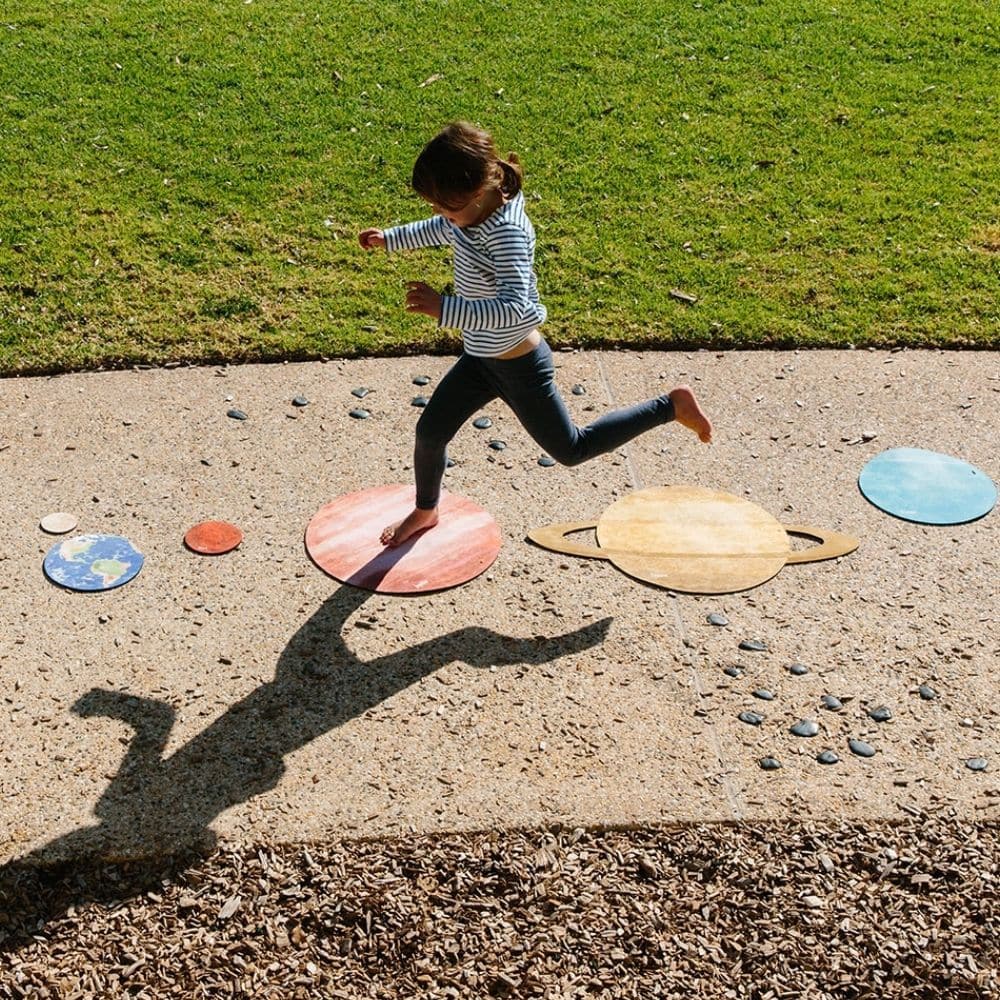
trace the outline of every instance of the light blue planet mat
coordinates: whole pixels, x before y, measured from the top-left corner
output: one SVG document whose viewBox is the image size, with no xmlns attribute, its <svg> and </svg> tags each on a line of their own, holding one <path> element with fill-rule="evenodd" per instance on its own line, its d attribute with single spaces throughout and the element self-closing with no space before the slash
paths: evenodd
<svg viewBox="0 0 1000 1000">
<path fill-rule="evenodd" d="M 887 450 L 871 459 L 861 471 L 858 482 L 862 494 L 875 506 L 899 518 L 923 524 L 944 525 L 966 523 L 982 517 L 993 508 L 997 500 L 997 488 L 991 479 L 980 469 L 960 459 L 944 454 L 921 449 L 901 447 Z"/>
<path fill-rule="evenodd" d="M 43 570 L 50 581 L 63 587 L 79 591 L 101 591 L 120 587 L 134 578 L 142 568 L 144 557 L 125 537 L 103 534 L 75 535 L 58 543 L 49 550 L 43 562 Z"/>
</svg>

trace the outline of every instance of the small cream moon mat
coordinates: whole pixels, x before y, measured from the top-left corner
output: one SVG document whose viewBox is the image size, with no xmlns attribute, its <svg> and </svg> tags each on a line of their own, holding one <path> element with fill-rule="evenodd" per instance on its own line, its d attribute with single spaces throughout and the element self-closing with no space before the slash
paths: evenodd
<svg viewBox="0 0 1000 1000">
<path fill-rule="evenodd" d="M 641 490 L 614 502 L 595 523 L 559 523 L 531 531 L 527 537 L 535 544 L 563 554 L 608 559 L 623 572 L 645 582 L 676 591 L 701 594 L 730 593 L 755 587 L 776 575 L 785 564 L 824 560 L 847 554 L 857 548 L 859 542 L 850 536 L 807 526 L 783 526 L 764 509 L 734 495 L 691 486 L 670 486 Z M 596 528 L 598 547 L 568 540 L 566 534 Z M 788 535 L 803 535 L 821 542 L 818 546 L 793 552 Z"/>
</svg>

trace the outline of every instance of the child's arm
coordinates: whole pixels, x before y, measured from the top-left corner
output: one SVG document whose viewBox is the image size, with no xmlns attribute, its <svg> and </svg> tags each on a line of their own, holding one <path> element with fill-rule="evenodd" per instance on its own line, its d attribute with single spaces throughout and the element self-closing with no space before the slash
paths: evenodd
<svg viewBox="0 0 1000 1000">
<path fill-rule="evenodd" d="M 443 216 L 436 215 L 426 219 L 388 229 L 383 232 L 385 250 L 389 252 L 435 247 L 450 245 L 453 241 L 449 225 Z"/>
<path fill-rule="evenodd" d="M 486 247 L 496 264 L 496 298 L 471 299 L 453 295 L 441 296 L 440 326 L 465 330 L 500 330 L 522 326 L 529 318 L 541 323 L 545 317 L 529 294 L 533 279 L 530 248 L 527 234 L 520 228 L 511 226 L 498 229 Z"/>
<path fill-rule="evenodd" d="M 368 228 L 359 233 L 359 242 L 362 248 L 368 250 L 383 248 L 390 252 L 448 245 L 452 242 L 450 231 L 443 217 L 435 216 L 431 218 L 384 230 L 376 228 Z"/>
</svg>

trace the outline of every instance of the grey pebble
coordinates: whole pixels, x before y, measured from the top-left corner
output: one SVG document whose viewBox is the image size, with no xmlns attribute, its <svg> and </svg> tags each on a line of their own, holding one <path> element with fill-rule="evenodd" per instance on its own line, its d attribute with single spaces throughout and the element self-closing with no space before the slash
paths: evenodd
<svg viewBox="0 0 1000 1000">
<path fill-rule="evenodd" d="M 852 738 L 848 740 L 848 746 L 853 753 L 859 756 L 869 758 L 874 756 L 876 751 L 867 742 L 857 739 Z"/>
<path fill-rule="evenodd" d="M 966 767 L 971 770 L 979 772 L 987 770 L 987 762 L 985 758 L 979 757 L 975 757 L 966 760 Z"/>
<path fill-rule="evenodd" d="M 723 627 L 729 625 L 729 620 L 724 614 L 718 613 L 710 613 L 707 617 L 707 622 L 715 626 Z"/>
<path fill-rule="evenodd" d="M 744 670 L 741 666 L 735 665 L 724 667 L 724 673 L 731 677 L 737 678 L 743 675 Z"/>
<path fill-rule="evenodd" d="M 358 387 L 351 390 L 351 394 L 360 399 L 363 399 L 371 390 L 366 387 Z"/>
<path fill-rule="evenodd" d="M 556 465 L 556 461 L 547 455 L 541 455 L 538 459 L 538 465 L 545 467 L 552 467 Z"/>
<path fill-rule="evenodd" d="M 759 766 L 764 770 L 776 770 L 782 767 L 781 762 L 772 757 L 764 757 L 759 760 Z"/>
<path fill-rule="evenodd" d="M 506 443 L 501 440 L 497 439 L 493 439 L 488 442 L 488 447 L 496 451 L 500 451 L 505 450 L 507 446 Z"/>
<path fill-rule="evenodd" d="M 757 689 L 752 692 L 753 696 L 761 700 L 770 701 L 774 700 L 774 695 L 771 691 L 764 689 Z"/>
<path fill-rule="evenodd" d="M 868 711 L 868 714 L 870 718 L 877 722 L 885 722 L 891 720 L 893 717 L 891 710 L 886 706 L 880 706 Z"/>
<path fill-rule="evenodd" d="M 572 394 L 577 396 L 581 396 L 586 394 L 586 390 L 584 386 L 580 384 L 575 384 L 572 388 Z"/>
<path fill-rule="evenodd" d="M 922 700 L 933 700 L 937 698 L 937 693 L 935 689 L 925 684 L 921 684 L 918 689 L 919 694 Z"/>
<path fill-rule="evenodd" d="M 807 719 L 802 719 L 790 727 L 790 732 L 796 736 L 805 737 L 814 737 L 819 733 L 820 729 L 819 725 L 813 720 Z"/>
<path fill-rule="evenodd" d="M 764 716 L 758 713 L 751 711 L 741 711 L 738 716 L 739 720 L 750 725 L 757 726 L 761 724 L 764 720 Z"/>
<path fill-rule="evenodd" d="M 809 668 L 805 665 L 801 663 L 793 663 L 788 668 L 790 673 L 796 676 L 803 676 L 809 672 Z"/>
<path fill-rule="evenodd" d="M 419 386 L 424 386 L 430 383 L 431 379 L 427 376 L 421 375 L 422 376 L 417 376 L 412 379 L 412 384 Z"/>
<path fill-rule="evenodd" d="M 420 395 L 418 395 L 411 400 L 411 405 L 415 407 L 426 407 L 429 401 L 427 397 Z"/>
<path fill-rule="evenodd" d="M 452 468 L 457 464 L 455 460 L 449 456 L 446 459 L 446 468 Z"/>
<path fill-rule="evenodd" d="M 827 749 L 817 755 L 816 759 L 819 763 L 828 765 L 838 763 L 840 758 L 833 750 Z"/>
<path fill-rule="evenodd" d="M 757 639 L 752 639 L 750 640 L 744 640 L 739 643 L 739 648 L 748 651 L 767 651 L 767 647 L 765 643 Z"/>
<path fill-rule="evenodd" d="M 293 406 L 298 407 L 304 407 L 308 405 L 309 401 L 307 397 L 300 395 L 293 398 L 291 402 Z"/>
<path fill-rule="evenodd" d="M 242 421 L 248 419 L 248 414 L 241 410 L 237 409 L 231 409 L 227 411 L 227 416 L 233 419 Z"/>
<path fill-rule="evenodd" d="M 492 426 L 492 420 L 487 416 L 477 417 L 473 422 L 473 426 L 478 429 L 487 429 Z"/>
<path fill-rule="evenodd" d="M 349 411 L 349 415 L 353 418 L 361 420 L 370 417 L 370 413 L 367 409 L 357 408 Z"/>
<path fill-rule="evenodd" d="M 840 711 L 843 707 L 843 703 L 836 697 L 825 693 L 821 698 L 821 702 L 824 707 L 831 711 Z"/>
</svg>

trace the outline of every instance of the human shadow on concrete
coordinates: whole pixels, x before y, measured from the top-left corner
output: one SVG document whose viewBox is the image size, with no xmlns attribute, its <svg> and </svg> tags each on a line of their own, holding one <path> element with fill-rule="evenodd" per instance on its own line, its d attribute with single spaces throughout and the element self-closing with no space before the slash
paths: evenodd
<svg viewBox="0 0 1000 1000">
<path fill-rule="evenodd" d="M 156 884 L 164 875 L 211 851 L 217 841 L 210 826 L 223 811 L 275 788 L 285 771 L 284 758 L 318 737 L 355 718 L 449 662 L 463 662 L 478 668 L 517 664 L 536 665 L 601 645 L 606 636 L 610 618 L 555 637 L 513 638 L 479 626 L 468 627 L 362 662 L 346 644 L 343 633 L 348 620 L 373 594 L 346 585 L 335 591 L 296 632 L 278 659 L 274 679 L 259 686 L 169 756 L 163 754 L 175 721 L 175 708 L 164 702 L 100 688 L 87 692 L 72 707 L 82 717 L 106 716 L 126 723 L 134 731 L 120 766 L 93 810 L 100 822 L 73 831 L 0 868 L 0 951 L 72 906 L 91 900 L 126 898 Z"/>
</svg>

